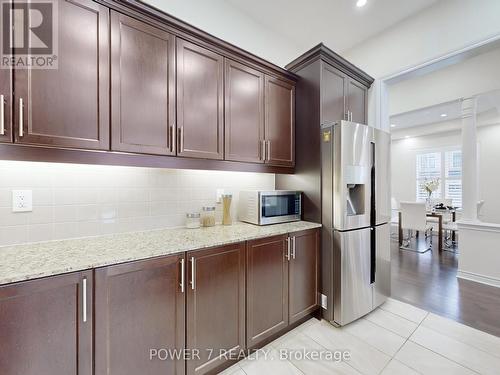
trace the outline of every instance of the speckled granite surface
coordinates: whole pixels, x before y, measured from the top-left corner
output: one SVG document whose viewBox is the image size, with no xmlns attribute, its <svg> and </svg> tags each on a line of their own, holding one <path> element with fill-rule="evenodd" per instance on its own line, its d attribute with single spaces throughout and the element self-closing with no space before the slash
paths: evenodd
<svg viewBox="0 0 500 375">
<path fill-rule="evenodd" d="M 4 284 L 104 266 L 176 253 L 185 251 L 194 250 L 292 232 L 320 227 L 320 224 L 301 221 L 297 222 L 264 226 L 258 226 L 242 223 L 236 223 L 231 226 L 217 226 L 209 228 L 191 229 L 167 229 L 76 239 L 64 240 L 4 247 L 0 247 L 0 284 Z"/>
</svg>

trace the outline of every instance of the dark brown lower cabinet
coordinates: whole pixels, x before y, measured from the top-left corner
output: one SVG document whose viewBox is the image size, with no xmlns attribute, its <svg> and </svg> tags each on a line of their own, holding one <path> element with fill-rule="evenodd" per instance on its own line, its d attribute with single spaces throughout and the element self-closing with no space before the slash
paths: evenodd
<svg viewBox="0 0 500 375">
<path fill-rule="evenodd" d="M 170 356 L 182 352 L 185 346 L 185 293 L 182 292 L 181 281 L 184 253 L 180 254 L 101 268 L 95 271 L 95 375 L 136 375 L 185 374 L 185 363 L 182 357 L 176 361 Z"/>
<path fill-rule="evenodd" d="M 188 252 L 187 259 L 187 305 L 186 336 L 186 348 L 199 350 L 199 359 L 194 358 L 186 361 L 188 374 L 198 374 L 215 373 L 216 369 L 227 366 L 229 360 L 223 355 L 229 351 L 237 354 L 241 350 L 245 349 L 245 243 L 238 243 L 216 248 Z"/>
<path fill-rule="evenodd" d="M 5 375 L 38 375 L 42 374 L 59 375 L 92 375 L 92 271 L 84 271 L 13 284 L 0 287 L 0 374 Z"/>
<path fill-rule="evenodd" d="M 314 229 L 247 242 L 247 348 L 253 348 L 258 347 L 268 339 L 292 324 L 312 313 L 318 308 L 319 260 L 319 229 Z"/>
<path fill-rule="evenodd" d="M 291 324 L 311 313 L 318 307 L 319 259 L 319 229 L 290 233 L 292 251 L 289 264 L 289 323 Z"/>
<path fill-rule="evenodd" d="M 247 303 L 246 307 L 247 313 L 247 347 L 252 348 L 284 328 L 288 325 L 288 269 L 289 263 L 287 259 L 287 235 L 280 235 L 247 242 Z"/>
</svg>

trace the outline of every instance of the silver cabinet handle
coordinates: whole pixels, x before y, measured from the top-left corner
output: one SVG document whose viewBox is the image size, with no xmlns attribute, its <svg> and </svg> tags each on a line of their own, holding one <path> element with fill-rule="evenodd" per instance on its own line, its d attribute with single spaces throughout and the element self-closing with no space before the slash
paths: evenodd
<svg viewBox="0 0 500 375">
<path fill-rule="evenodd" d="M 296 238 L 294 235 L 292 238 L 292 259 L 295 259 L 296 257 Z"/>
<path fill-rule="evenodd" d="M 287 242 L 287 247 L 286 258 L 289 262 L 290 258 L 291 244 L 291 238 L 289 237 L 288 236 L 286 240 Z"/>
<path fill-rule="evenodd" d="M 183 126 L 182 126 L 178 128 L 178 134 L 179 140 L 178 142 L 179 152 L 183 152 L 184 150 L 184 141 Z"/>
<path fill-rule="evenodd" d="M 175 139 L 174 127 L 172 124 L 170 127 L 170 142 L 169 149 L 170 147 L 170 152 L 173 152 Z"/>
<path fill-rule="evenodd" d="M 266 142 L 267 141 L 263 140 L 261 142 L 261 159 L 264 161 L 266 161 Z"/>
<path fill-rule="evenodd" d="M 87 322 L 87 279 L 85 276 L 82 281 L 82 300 L 83 298 L 82 305 L 82 311 L 83 321 L 84 323 Z"/>
<path fill-rule="evenodd" d="M 4 95 L 0 95 L 0 135 L 5 135 L 5 102 Z"/>
<path fill-rule="evenodd" d="M 181 279 L 180 283 L 181 293 L 184 293 L 185 291 L 185 260 L 182 258 L 180 261 L 181 270 L 181 274 L 180 279 Z"/>
<path fill-rule="evenodd" d="M 23 111 L 24 107 L 23 100 L 22 98 L 19 98 L 19 137 L 23 137 L 24 136 L 23 121 Z"/>
<path fill-rule="evenodd" d="M 190 282 L 192 291 L 193 290 L 195 290 L 195 258 L 193 257 L 191 257 L 191 280 Z"/>
<path fill-rule="evenodd" d="M 267 161 L 270 161 L 271 159 L 271 142 L 269 139 L 267 142 L 267 148 L 266 153 Z"/>
</svg>

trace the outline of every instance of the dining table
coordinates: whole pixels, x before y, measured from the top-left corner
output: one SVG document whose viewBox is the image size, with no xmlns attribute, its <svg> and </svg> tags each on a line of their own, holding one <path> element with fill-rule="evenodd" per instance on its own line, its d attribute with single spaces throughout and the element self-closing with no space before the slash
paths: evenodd
<svg viewBox="0 0 500 375">
<path fill-rule="evenodd" d="M 432 218 L 438 218 L 438 248 L 440 252 L 444 249 L 443 245 L 444 241 L 443 236 L 443 217 L 446 215 L 451 215 L 452 222 L 456 221 L 457 208 L 433 208 L 427 211 L 426 216 Z M 403 231 L 401 223 L 402 219 L 401 210 L 398 213 L 398 229 L 399 245 L 402 246 L 403 240 Z M 452 236 L 451 238 L 454 243 L 456 235 L 455 231 L 452 231 Z M 418 237 L 418 231 L 417 234 Z"/>
</svg>

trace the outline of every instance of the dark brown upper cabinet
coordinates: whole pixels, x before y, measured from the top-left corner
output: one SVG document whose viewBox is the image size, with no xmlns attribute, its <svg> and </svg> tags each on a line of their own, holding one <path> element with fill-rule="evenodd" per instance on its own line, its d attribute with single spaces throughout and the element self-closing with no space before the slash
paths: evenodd
<svg viewBox="0 0 500 375">
<path fill-rule="evenodd" d="M 367 87 L 351 78 L 347 75 L 327 63 L 323 62 L 321 76 L 321 123 L 325 125 L 334 123 L 343 120 L 367 124 Z"/>
<path fill-rule="evenodd" d="M 100 268 L 95 271 L 95 375 L 132 375 L 185 374 L 185 360 L 162 360 L 152 350 L 164 349 L 181 352 L 185 346 L 185 287 L 183 292 L 182 280 L 184 261 L 184 253 L 170 256 Z"/>
<path fill-rule="evenodd" d="M 290 324 L 295 322 L 315 311 L 318 306 L 319 286 L 319 229 L 305 231 L 294 233 L 290 233 L 291 251 L 289 266 L 289 320 Z"/>
<path fill-rule="evenodd" d="M 264 163 L 264 73 L 229 59 L 225 59 L 225 160 L 260 163 Z"/>
<path fill-rule="evenodd" d="M 0 367 L 2 375 L 38 375 L 42 374 L 61 375 L 93 375 L 92 320 L 92 271 L 86 271 L 13 284 L 0 287 Z"/>
<path fill-rule="evenodd" d="M 346 76 L 338 70 L 323 62 L 322 66 L 321 77 L 321 123 L 325 125 L 334 123 L 347 118 L 346 101 Z"/>
<path fill-rule="evenodd" d="M 112 135 L 112 149 L 119 151 L 167 155 L 175 155 L 175 40 L 173 35 L 130 17 L 111 11 L 111 89 L 112 111 L 111 115 Z"/>
<path fill-rule="evenodd" d="M 177 39 L 177 127 L 178 143 L 177 155 L 191 157 L 209 159 L 223 159 L 223 80 L 224 60 L 222 56 L 207 49 L 182 39 Z"/>
<path fill-rule="evenodd" d="M 109 124 L 109 9 L 90 0 L 74 0 L 70 1 L 58 1 L 58 69 L 16 69 L 14 82 L 15 92 L 14 114 L 15 132 L 15 142 L 20 143 L 61 147 L 108 150 L 110 145 Z"/>
<path fill-rule="evenodd" d="M 266 163 L 273 165 L 290 167 L 294 166 L 295 156 L 294 157 L 295 143 L 295 85 L 291 82 L 269 76 L 265 76 L 265 134 L 266 150 L 265 148 Z"/>
<path fill-rule="evenodd" d="M 11 114 L 12 102 L 12 94 L 13 90 L 12 83 L 12 79 L 13 77 L 11 69 L 0 69 L 0 142 L 12 142 L 12 118 Z"/>
<path fill-rule="evenodd" d="M 187 300 L 186 345 L 187 349 L 199 349 L 200 359 L 194 358 L 186 362 L 188 374 L 200 374 L 213 373 L 222 367 L 228 366 L 228 359 L 224 357 L 223 352 L 231 350 L 235 353 L 245 349 L 245 243 L 239 243 L 205 250 L 192 251 L 187 253 L 188 267 Z"/>
<path fill-rule="evenodd" d="M 347 92 L 346 108 L 348 112 L 350 117 L 350 121 L 358 123 L 367 124 L 367 101 L 368 89 L 363 85 L 359 83 L 354 80 L 350 78 L 346 80 Z"/>
<path fill-rule="evenodd" d="M 247 348 L 253 348 L 280 331 L 288 325 L 288 269 L 289 263 L 287 259 L 287 235 L 281 235 L 247 242 L 247 302 L 246 306 L 247 314 Z"/>
</svg>

